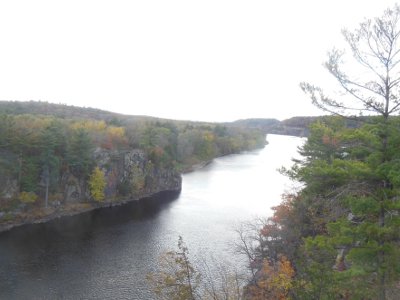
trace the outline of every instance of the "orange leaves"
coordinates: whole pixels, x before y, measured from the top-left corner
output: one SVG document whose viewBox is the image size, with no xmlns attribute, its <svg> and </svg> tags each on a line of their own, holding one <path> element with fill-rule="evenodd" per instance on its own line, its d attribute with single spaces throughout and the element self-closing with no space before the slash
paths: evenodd
<svg viewBox="0 0 400 300">
<path fill-rule="evenodd" d="M 110 150 L 119 146 L 127 145 L 127 139 L 125 135 L 125 128 L 121 127 L 114 127 L 110 126 L 112 127 L 107 127 L 104 134 L 105 135 L 104 140 L 101 144 L 102 147 Z"/>
<path fill-rule="evenodd" d="M 249 299 L 253 300 L 270 299 L 276 299 L 283 300 L 288 299 L 289 292 L 293 285 L 293 279 L 295 272 L 289 260 L 285 256 L 281 256 L 277 262 L 273 263 L 269 262 L 268 260 L 264 260 L 262 268 L 259 272 L 258 276 L 259 278 L 254 286 L 250 287 L 249 295 L 250 295 Z"/>
<path fill-rule="evenodd" d="M 295 194 L 286 194 L 282 196 L 282 202 L 277 206 L 271 208 L 274 212 L 272 216 L 268 218 L 268 223 L 264 225 L 260 232 L 264 237 L 273 236 L 277 235 L 282 228 L 283 223 L 291 217 L 293 206 L 293 202 L 297 199 Z"/>
<path fill-rule="evenodd" d="M 215 137 L 213 133 L 211 132 L 205 132 L 203 135 L 203 140 L 207 141 L 208 142 L 213 142 L 215 139 Z"/>
<path fill-rule="evenodd" d="M 152 155 L 153 155 L 159 158 L 160 156 L 161 158 L 164 154 L 164 150 L 161 147 L 157 146 L 155 146 L 151 151 Z"/>
<path fill-rule="evenodd" d="M 324 134 L 322 137 L 322 143 L 325 145 L 329 145 L 335 147 L 337 147 L 339 143 L 339 141 L 338 137 L 330 135 Z"/>
<path fill-rule="evenodd" d="M 281 204 L 273 208 L 274 214 L 262 226 L 259 232 L 262 237 L 264 249 L 269 252 L 268 255 L 262 255 L 263 259 L 255 268 L 257 271 L 254 278 L 255 282 L 249 288 L 249 295 L 248 299 L 254 300 L 269 299 L 277 299 L 281 300 L 288 299 L 289 292 L 293 288 L 295 272 L 289 259 L 293 255 L 290 250 L 286 247 L 290 245 L 294 247 L 295 239 L 293 242 L 293 226 L 296 221 L 294 217 L 294 208 L 299 196 L 295 194 L 286 194 L 283 195 Z"/>
<path fill-rule="evenodd" d="M 100 146 L 105 149 L 111 150 L 127 145 L 127 139 L 124 127 L 119 127 L 108 125 L 104 121 L 90 120 L 86 120 L 82 121 L 76 121 L 69 125 L 72 130 L 78 130 L 83 129 L 87 131 L 90 135 L 92 140 L 95 144 Z"/>
<path fill-rule="evenodd" d="M 296 200 L 296 196 L 292 194 L 286 194 L 282 196 L 282 203 L 277 206 L 271 208 L 274 212 L 273 216 L 269 219 L 274 222 L 279 223 L 283 220 L 287 219 L 290 215 L 292 207 L 292 203 Z"/>
</svg>

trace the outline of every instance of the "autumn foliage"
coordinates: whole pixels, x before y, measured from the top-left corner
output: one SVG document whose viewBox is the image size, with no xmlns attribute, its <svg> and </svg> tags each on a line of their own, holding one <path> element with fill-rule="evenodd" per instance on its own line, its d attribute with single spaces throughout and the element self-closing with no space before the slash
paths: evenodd
<svg viewBox="0 0 400 300">
<path fill-rule="evenodd" d="M 293 268 L 289 260 L 285 256 L 281 256 L 277 262 L 272 262 L 265 259 L 262 264 L 262 268 L 260 270 L 257 275 L 257 279 L 255 284 L 250 286 L 246 298 L 250 300 L 262 300 L 266 299 L 277 300 L 284 300 L 289 299 L 289 292 L 293 285 L 292 279 L 293 279 L 295 273 Z"/>
<path fill-rule="evenodd" d="M 90 176 L 88 184 L 89 184 L 90 192 L 94 200 L 99 201 L 103 201 L 105 197 L 104 192 L 104 190 L 106 186 L 106 182 L 105 178 L 104 173 L 99 167 L 96 167 Z"/>
</svg>

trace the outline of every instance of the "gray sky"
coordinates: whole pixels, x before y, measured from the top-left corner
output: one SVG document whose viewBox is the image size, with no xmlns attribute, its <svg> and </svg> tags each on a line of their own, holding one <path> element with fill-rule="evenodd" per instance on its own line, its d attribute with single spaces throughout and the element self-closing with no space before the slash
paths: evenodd
<svg viewBox="0 0 400 300">
<path fill-rule="evenodd" d="M 148 115 L 160 117 L 209 121 L 229 121 L 241 118 L 262 117 L 287 118 L 292 116 L 321 114 L 299 88 L 299 82 L 306 81 L 329 85 L 331 79 L 322 65 L 328 50 L 334 46 L 342 48 L 341 29 L 354 27 L 366 17 L 380 16 L 384 9 L 392 6 L 395 1 L 387 0 L 328 0 L 247 1 L 223 0 L 180 1 L 170 0 L 108 0 L 31 1 L 1 0 L 0 8 L 0 100 L 37 100 L 103 109 L 128 114 Z"/>
</svg>

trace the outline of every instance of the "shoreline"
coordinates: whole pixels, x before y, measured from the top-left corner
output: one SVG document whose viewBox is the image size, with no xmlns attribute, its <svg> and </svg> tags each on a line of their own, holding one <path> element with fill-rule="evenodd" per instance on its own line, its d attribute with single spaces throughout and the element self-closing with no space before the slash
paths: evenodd
<svg viewBox="0 0 400 300">
<path fill-rule="evenodd" d="M 149 193 L 145 193 L 136 197 L 104 202 L 86 202 L 69 204 L 59 208 L 42 208 L 38 211 L 39 215 L 24 213 L 16 216 L 16 219 L 0 223 L 0 234 L 8 231 L 14 228 L 31 224 L 37 224 L 49 222 L 55 219 L 65 217 L 69 217 L 77 215 L 98 209 L 119 206 L 127 204 L 131 202 L 138 201 L 155 196 L 161 193 L 166 193 L 171 192 L 180 193 L 182 188 L 182 184 L 179 189 L 173 189 L 157 191 Z M 180 176 L 197 171 L 211 164 L 216 158 L 235 154 L 241 153 L 232 153 L 216 157 L 210 160 L 199 162 L 182 170 Z M 263 149 L 267 144 L 267 143 L 262 147 L 256 149 Z"/>
<path fill-rule="evenodd" d="M 22 219 L 14 222 L 0 224 L 0 234 L 8 231 L 14 228 L 26 225 L 40 224 L 49 222 L 53 220 L 65 217 L 71 217 L 98 209 L 109 208 L 125 205 L 132 202 L 138 202 L 148 198 L 154 197 L 160 194 L 165 193 L 174 193 L 179 194 L 181 191 L 181 189 L 174 190 L 164 190 L 152 193 L 144 194 L 138 197 L 127 199 L 123 199 L 116 201 L 111 201 L 99 203 L 91 202 L 86 202 L 67 205 L 60 209 L 48 208 L 43 208 L 41 212 L 46 214 L 37 218 L 26 216 L 23 214 L 19 217 Z"/>
<path fill-rule="evenodd" d="M 182 175 L 185 174 L 191 173 L 201 169 L 207 166 L 212 163 L 214 159 L 211 159 L 211 160 L 200 162 L 193 165 L 184 169 L 182 172 Z M 216 158 L 218 158 L 217 156 Z"/>
</svg>

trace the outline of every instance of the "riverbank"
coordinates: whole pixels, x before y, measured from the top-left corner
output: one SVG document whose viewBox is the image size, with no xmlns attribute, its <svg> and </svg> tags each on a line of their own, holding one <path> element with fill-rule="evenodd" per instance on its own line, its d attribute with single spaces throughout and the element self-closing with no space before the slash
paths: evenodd
<svg viewBox="0 0 400 300">
<path fill-rule="evenodd" d="M 48 208 L 40 207 L 11 214 L 3 213 L 0 219 L 0 233 L 20 226 L 31 224 L 45 223 L 58 218 L 73 216 L 77 215 L 101 208 L 111 207 L 124 205 L 134 201 L 138 201 L 155 196 L 160 193 L 169 192 L 180 193 L 181 189 L 181 184 L 179 184 L 179 188 L 143 193 L 140 196 L 128 198 L 123 198 L 100 202 L 93 201 L 80 203 L 69 203 L 55 207 L 46 207 Z M 210 164 L 213 160 L 202 161 L 188 167 L 181 172 L 184 174 L 194 172 Z"/>
<path fill-rule="evenodd" d="M 127 204 L 131 202 L 140 200 L 151 197 L 163 192 L 171 192 L 180 193 L 182 186 L 182 174 L 185 174 L 197 171 L 211 164 L 216 157 L 215 158 L 195 163 L 181 170 L 179 181 L 173 188 L 158 189 L 148 190 L 134 197 L 124 198 L 119 198 L 107 201 L 100 202 L 94 201 L 71 203 L 67 203 L 60 205 L 45 208 L 43 207 L 37 207 L 12 213 L 4 213 L 0 217 L 0 232 L 7 231 L 15 227 L 31 224 L 44 223 L 59 218 L 64 217 L 73 216 L 101 208 L 119 206 Z M 226 156 L 230 154 L 219 156 L 220 157 Z M 268 144 L 267 141 L 264 146 Z"/>
<path fill-rule="evenodd" d="M 182 174 L 185 174 L 193 172 L 203 168 L 212 163 L 213 160 L 210 160 L 206 161 L 200 162 L 190 166 L 183 169 Z"/>
<path fill-rule="evenodd" d="M 154 197 L 161 193 L 173 193 L 180 194 L 181 188 L 176 190 L 165 190 L 150 194 L 144 194 L 141 196 L 136 198 L 122 199 L 112 201 L 96 202 L 74 203 L 64 205 L 56 208 L 52 207 L 44 208 L 39 208 L 25 212 L 21 212 L 14 215 L 12 220 L 7 220 L 0 224 L 0 233 L 11 229 L 17 227 L 30 224 L 34 224 L 45 223 L 60 218 L 73 216 L 102 208 L 121 206 L 136 201 L 140 201 L 150 197 Z"/>
</svg>

